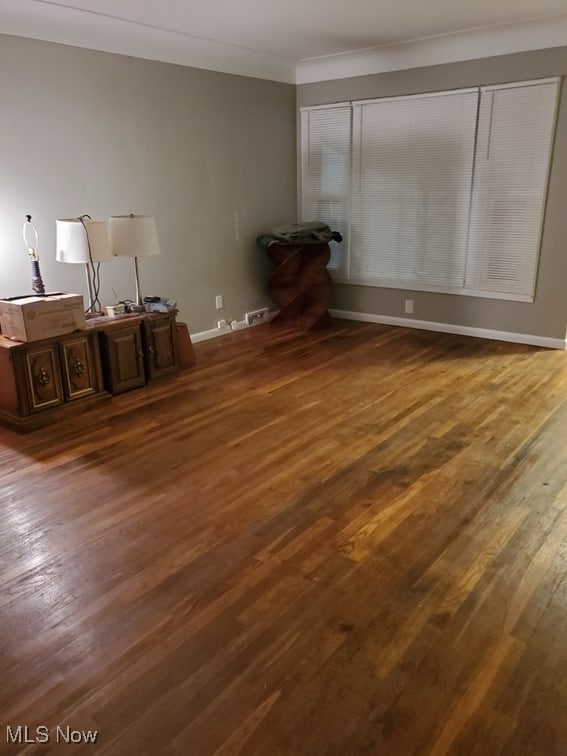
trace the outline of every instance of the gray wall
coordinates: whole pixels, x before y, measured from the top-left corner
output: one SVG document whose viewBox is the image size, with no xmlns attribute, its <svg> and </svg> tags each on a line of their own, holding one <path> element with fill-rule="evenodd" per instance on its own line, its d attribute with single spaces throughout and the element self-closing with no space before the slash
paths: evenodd
<svg viewBox="0 0 567 756">
<path fill-rule="evenodd" d="M 335 287 L 333 307 L 372 314 L 400 317 L 564 339 L 567 328 L 567 108 L 566 85 L 563 81 L 544 228 L 535 303 L 523 303 L 463 296 L 339 284 Z M 360 77 L 302 85 L 297 88 L 298 107 L 302 106 L 397 95 L 524 80 L 567 74 L 567 47 L 546 50 Z M 414 316 L 404 315 L 404 298 L 413 298 L 415 305 Z"/>
<path fill-rule="evenodd" d="M 241 319 L 245 311 L 271 304 L 264 287 L 269 266 L 255 243 L 256 236 L 270 226 L 294 222 L 296 214 L 295 86 L 178 66 L 27 39 L 0 35 L 1 166 L 0 171 L 0 297 L 30 292 L 31 279 L 21 230 L 25 214 L 31 213 L 39 233 L 42 273 L 47 287 L 86 294 L 84 267 L 55 262 L 55 220 L 87 213 L 98 219 L 131 212 L 155 215 L 162 255 L 139 260 L 142 292 L 177 298 L 181 319 L 187 320 L 193 333 L 215 327 L 218 317 Z M 102 304 L 134 296 L 133 260 L 116 259 L 102 265 Z M 225 310 L 216 312 L 214 300 L 216 294 L 224 295 Z M 235 211 L 239 217 L 240 241 L 235 241 Z"/>
</svg>

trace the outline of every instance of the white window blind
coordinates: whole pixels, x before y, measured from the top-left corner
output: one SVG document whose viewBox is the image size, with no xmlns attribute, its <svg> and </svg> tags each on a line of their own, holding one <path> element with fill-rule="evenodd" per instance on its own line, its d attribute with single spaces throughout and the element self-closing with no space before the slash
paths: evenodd
<svg viewBox="0 0 567 756">
<path fill-rule="evenodd" d="M 533 300 L 558 97 L 559 78 L 520 83 L 301 109 L 301 220 L 321 220 L 343 234 L 343 244 L 332 246 L 331 268 L 336 280 L 369 285 L 448 292 L 528 301 Z"/>
<path fill-rule="evenodd" d="M 351 106 L 347 105 L 303 110 L 301 114 L 301 204 L 300 213 L 302 221 L 318 220 L 327 223 L 333 230 L 341 233 L 343 237 L 341 245 L 331 242 L 331 260 L 329 266 L 344 274 L 344 262 L 348 248 L 351 152 Z"/>
<path fill-rule="evenodd" d="M 501 292 L 533 299 L 554 127 L 558 82 L 539 83 L 482 89 L 479 119 L 478 140 L 472 207 L 467 286 L 484 291 Z"/>
<path fill-rule="evenodd" d="M 462 286 L 464 279 L 474 152 L 474 137 L 478 96 L 477 90 L 355 103 L 353 119 L 353 181 L 350 276 L 353 280 L 387 279 L 391 282 L 418 282 Z"/>
</svg>

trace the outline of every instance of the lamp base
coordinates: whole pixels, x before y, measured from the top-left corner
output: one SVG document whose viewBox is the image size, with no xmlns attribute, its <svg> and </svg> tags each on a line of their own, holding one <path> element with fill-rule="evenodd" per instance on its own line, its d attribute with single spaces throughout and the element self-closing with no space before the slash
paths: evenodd
<svg viewBox="0 0 567 756">
<path fill-rule="evenodd" d="M 42 278 L 39 266 L 39 260 L 31 260 L 32 278 L 32 290 L 38 295 L 45 295 L 45 287 Z"/>
<path fill-rule="evenodd" d="M 143 310 L 144 305 L 141 293 L 140 286 L 139 278 L 138 259 L 137 257 L 134 257 L 135 267 L 135 286 L 136 290 L 135 295 L 136 299 L 135 300 L 138 306 L 142 307 Z"/>
</svg>

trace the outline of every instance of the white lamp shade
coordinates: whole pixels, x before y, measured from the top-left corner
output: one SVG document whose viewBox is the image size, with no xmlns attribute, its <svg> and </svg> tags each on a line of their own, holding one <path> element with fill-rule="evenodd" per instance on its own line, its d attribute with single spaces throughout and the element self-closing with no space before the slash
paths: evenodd
<svg viewBox="0 0 567 756">
<path fill-rule="evenodd" d="M 98 220 L 73 218 L 56 220 L 56 258 L 58 262 L 73 263 L 98 263 L 112 259 L 112 255 L 107 224 L 105 220 Z"/>
<path fill-rule="evenodd" d="M 127 215 L 123 216 L 113 216 L 109 218 L 109 229 L 112 254 L 116 256 L 137 257 L 157 255 L 160 251 L 155 222 L 153 216 L 137 215 Z"/>
</svg>

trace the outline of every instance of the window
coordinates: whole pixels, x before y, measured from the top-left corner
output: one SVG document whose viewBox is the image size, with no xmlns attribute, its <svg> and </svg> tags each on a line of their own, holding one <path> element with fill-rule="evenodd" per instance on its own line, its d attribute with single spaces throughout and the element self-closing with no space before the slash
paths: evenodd
<svg viewBox="0 0 567 756">
<path fill-rule="evenodd" d="M 359 102 L 302 110 L 301 175 L 301 219 L 322 220 L 343 234 L 344 242 L 333 249 L 330 266 L 337 280 L 364 284 L 533 300 L 558 90 L 558 79 Z"/>
<path fill-rule="evenodd" d="M 515 86 L 483 88 L 480 105 L 474 183 L 472 200 L 467 281 L 470 288 L 533 297 L 535 286 L 556 108 L 558 85 L 556 81 Z"/>
<path fill-rule="evenodd" d="M 350 188 L 351 118 L 351 107 L 343 106 L 312 108 L 301 112 L 302 199 L 302 217 L 307 220 L 322 219 L 332 228 L 340 231 L 343 236 L 343 244 L 348 247 Z M 339 268 L 340 253 L 335 242 L 330 242 L 331 256 L 330 267 Z"/>
</svg>

